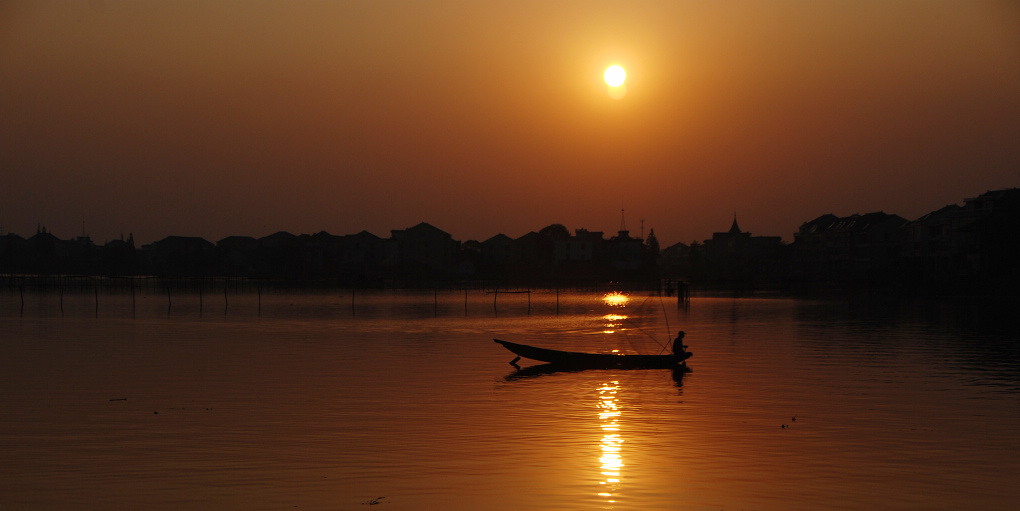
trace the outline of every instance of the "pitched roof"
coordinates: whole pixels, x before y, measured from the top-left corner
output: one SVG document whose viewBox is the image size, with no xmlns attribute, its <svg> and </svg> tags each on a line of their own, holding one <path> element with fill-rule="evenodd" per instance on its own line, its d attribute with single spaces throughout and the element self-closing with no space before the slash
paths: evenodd
<svg viewBox="0 0 1020 511">
<path fill-rule="evenodd" d="M 739 234 L 742 232 L 739 227 L 737 221 L 736 214 L 734 214 L 734 218 L 731 227 L 728 232 L 730 234 Z"/>
</svg>

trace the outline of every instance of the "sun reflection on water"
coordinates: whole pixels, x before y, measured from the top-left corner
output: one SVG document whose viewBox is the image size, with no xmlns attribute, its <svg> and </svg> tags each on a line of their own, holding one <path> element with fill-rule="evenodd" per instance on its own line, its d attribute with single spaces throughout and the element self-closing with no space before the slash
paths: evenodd
<svg viewBox="0 0 1020 511">
<path fill-rule="evenodd" d="M 622 308 L 626 306 L 629 301 L 629 297 L 617 291 L 603 295 L 602 299 L 605 304 L 611 307 L 615 307 Z M 607 321 L 603 333 L 607 334 L 611 334 L 615 333 L 615 329 L 622 326 L 622 321 L 628 318 L 626 315 L 611 313 L 602 317 Z"/>
<path fill-rule="evenodd" d="M 605 326 L 603 333 L 610 334 L 614 333 L 615 329 L 623 326 L 622 322 L 628 318 L 628 316 L 617 314 L 610 313 L 602 317 L 603 320 L 606 321 Z"/>
<path fill-rule="evenodd" d="M 619 420 L 621 413 L 618 403 L 617 394 L 619 387 L 619 381 L 612 381 L 599 387 L 599 420 L 603 435 L 600 444 L 601 455 L 599 461 L 601 465 L 600 490 L 597 495 L 606 499 L 607 503 L 615 503 L 616 494 L 619 490 L 621 481 L 621 470 L 624 465 L 622 458 L 622 448 L 623 440 Z"/>
<path fill-rule="evenodd" d="M 613 291 L 615 292 L 608 293 L 603 296 L 603 302 L 608 305 L 614 307 L 623 307 L 627 305 L 629 301 L 629 297 L 626 295 L 619 292 Z"/>
</svg>

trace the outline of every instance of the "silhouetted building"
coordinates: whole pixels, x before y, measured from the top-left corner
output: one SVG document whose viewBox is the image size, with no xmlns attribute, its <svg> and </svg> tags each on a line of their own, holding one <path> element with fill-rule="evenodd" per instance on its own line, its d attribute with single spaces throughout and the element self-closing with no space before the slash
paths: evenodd
<svg viewBox="0 0 1020 511">
<path fill-rule="evenodd" d="M 440 278 L 450 273 L 459 249 L 459 242 L 453 240 L 451 235 L 427 223 L 423 222 L 408 229 L 391 231 L 390 261 L 397 277 L 403 280 L 416 280 Z"/>
<path fill-rule="evenodd" d="M 378 285 L 383 279 L 383 266 L 385 262 L 385 240 L 364 230 L 356 234 L 343 237 L 343 247 L 340 257 L 340 267 L 341 281 L 360 286 Z"/>
<path fill-rule="evenodd" d="M 977 197 L 965 199 L 963 206 L 950 205 L 923 216 L 905 225 L 902 244 L 903 276 L 909 283 L 933 289 L 943 288 L 956 290 L 978 284 L 982 287 L 1012 286 L 1020 282 L 1020 198 L 1020 188 L 987 191 Z"/>
<path fill-rule="evenodd" d="M 644 242 L 639 238 L 630 237 L 628 230 L 620 230 L 615 237 L 610 238 L 607 243 L 610 256 L 610 263 L 613 268 L 624 275 L 634 276 L 642 270 Z"/>
<path fill-rule="evenodd" d="M 199 237 L 170 236 L 136 250 L 132 236 L 97 247 L 87 235 L 63 241 L 41 227 L 28 240 L 12 233 L 0 236 L 0 272 L 11 274 L 70 275 L 126 275 L 147 274 L 172 277 L 245 277 L 265 279 L 287 279 L 358 286 L 377 286 L 391 280 L 399 285 L 429 285 L 463 279 L 497 280 L 527 286 L 561 286 L 607 281 L 655 282 L 662 279 L 745 289 L 781 286 L 786 278 L 790 283 L 859 284 L 900 284 L 925 291 L 1015 293 L 1020 283 L 1020 189 L 993 190 L 965 200 L 962 206 L 949 205 L 909 222 L 898 216 L 879 212 L 838 217 L 829 213 L 802 224 L 788 247 L 776 236 L 755 236 L 741 230 L 735 216 L 728 231 L 718 232 L 703 243 L 676 244 L 660 252 L 653 232 L 646 241 L 631 237 L 621 218 L 621 229 L 614 238 L 604 239 L 602 232 L 577 229 L 573 235 L 560 223 L 512 239 L 502 233 L 483 241 L 457 242 L 447 233 L 425 222 L 407 229 L 393 231 L 387 240 L 366 232 L 338 237 L 323 231 L 311 235 L 280 232 L 258 239 L 232 235 L 214 245 Z"/>
<path fill-rule="evenodd" d="M 514 240 L 511 245 L 510 258 L 508 270 L 509 278 L 524 280 L 535 277 L 545 278 L 553 263 L 551 255 L 546 253 L 544 239 L 539 233 L 532 231 Z"/>
<path fill-rule="evenodd" d="M 215 249 L 219 270 L 222 276 L 237 277 L 258 275 L 265 272 L 257 267 L 257 253 L 261 245 L 258 240 L 250 236 L 229 236 L 216 242 Z"/>
<path fill-rule="evenodd" d="M 481 243 L 481 266 L 479 270 L 481 278 L 494 279 L 506 279 L 508 268 L 511 259 L 513 240 L 507 235 L 500 233 L 486 240 Z"/>
<path fill-rule="evenodd" d="M 654 229 L 650 229 L 649 234 L 645 241 L 643 249 L 643 268 L 645 272 L 645 276 L 650 280 L 657 280 L 660 276 L 659 266 L 660 244 L 655 234 Z"/>
<path fill-rule="evenodd" d="M 603 241 L 603 232 L 594 232 L 583 229 L 576 229 L 574 235 L 564 239 L 554 240 L 554 264 L 558 267 L 582 265 L 592 267 L 601 256 Z"/>
<path fill-rule="evenodd" d="M 0 237 L 0 272 L 7 273 L 21 273 L 22 263 L 27 251 L 27 241 L 22 237 L 13 233 L 8 233 Z"/>
<path fill-rule="evenodd" d="M 140 257 L 145 270 L 155 275 L 181 277 L 195 277 L 208 276 L 214 273 L 214 245 L 200 237 L 169 236 L 163 239 L 148 245 L 143 245 Z"/>
<path fill-rule="evenodd" d="M 828 214 L 806 223 L 794 234 L 792 276 L 799 281 L 810 282 L 832 282 L 843 283 L 873 281 L 887 281 L 898 267 L 900 250 L 901 230 L 907 222 L 901 216 L 880 212 L 862 215 L 856 214 L 846 217 L 838 217 Z"/>
<path fill-rule="evenodd" d="M 136 274 L 138 270 L 138 257 L 134 242 L 133 235 L 129 235 L 126 240 L 122 239 L 109 241 L 101 248 L 99 261 L 100 271 L 104 274 L 110 276 L 123 276 Z"/>
<path fill-rule="evenodd" d="M 566 237 L 560 237 L 553 240 L 553 259 L 554 273 L 557 280 L 565 284 L 572 282 L 576 283 L 604 277 L 607 264 L 606 249 L 606 242 L 603 238 L 603 233 L 599 231 L 589 231 L 585 229 L 576 229 L 574 234 Z"/>
<path fill-rule="evenodd" d="M 974 219 L 971 223 L 961 229 L 964 241 L 975 256 L 971 260 L 973 273 L 994 287 L 1016 291 L 1015 285 L 1020 284 L 1020 189 L 1013 189 L 990 191 L 975 198 L 966 200 L 963 209 L 963 215 Z"/>
<path fill-rule="evenodd" d="M 280 231 L 258 239 L 260 245 L 256 258 L 259 276 L 264 278 L 295 279 L 303 277 L 306 273 L 305 253 L 301 246 L 301 241 L 297 235 L 284 231 Z"/>
<path fill-rule="evenodd" d="M 904 225 L 901 242 L 901 258 L 904 276 L 915 283 L 924 283 L 932 285 L 942 285 L 959 275 L 961 269 L 967 266 L 966 255 L 962 250 L 962 245 L 957 239 L 959 230 L 968 223 L 959 212 L 961 208 L 957 205 L 950 205 L 925 215 Z"/>
<path fill-rule="evenodd" d="M 753 288 L 778 285 L 781 277 L 781 261 L 783 244 L 780 236 L 755 236 L 741 230 L 735 215 L 729 231 L 713 233 L 712 238 L 703 242 L 697 255 L 698 264 L 692 266 L 694 277 L 700 282 L 728 287 Z"/>
<path fill-rule="evenodd" d="M 689 280 L 692 274 L 691 261 L 691 247 L 684 243 L 680 242 L 661 250 L 658 260 L 658 265 L 662 272 L 662 278 L 670 280 Z"/>
</svg>

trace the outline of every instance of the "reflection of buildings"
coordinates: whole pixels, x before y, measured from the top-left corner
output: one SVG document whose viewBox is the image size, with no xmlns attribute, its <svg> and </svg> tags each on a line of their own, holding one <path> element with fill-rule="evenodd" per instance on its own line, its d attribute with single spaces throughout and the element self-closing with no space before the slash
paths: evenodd
<svg viewBox="0 0 1020 511">
<path fill-rule="evenodd" d="M 621 412 L 618 402 L 617 394 L 619 387 L 619 381 L 611 381 L 599 387 L 599 420 L 603 435 L 600 444 L 601 455 L 599 459 L 601 472 L 599 496 L 605 498 L 608 503 L 614 503 L 621 484 L 621 470 L 624 465 L 622 457 L 622 446 L 623 442 L 619 420 Z"/>
</svg>

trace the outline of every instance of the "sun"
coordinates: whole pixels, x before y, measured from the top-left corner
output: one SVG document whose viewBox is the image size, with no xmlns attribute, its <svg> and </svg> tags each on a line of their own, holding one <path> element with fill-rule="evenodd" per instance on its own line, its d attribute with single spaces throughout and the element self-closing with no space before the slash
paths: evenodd
<svg viewBox="0 0 1020 511">
<path fill-rule="evenodd" d="M 606 69 L 604 76 L 605 82 L 612 87 L 617 87 L 623 84 L 626 79 L 626 72 L 620 65 L 613 65 Z"/>
</svg>

